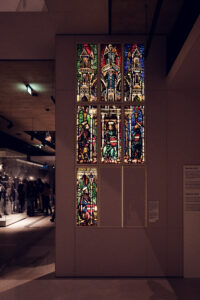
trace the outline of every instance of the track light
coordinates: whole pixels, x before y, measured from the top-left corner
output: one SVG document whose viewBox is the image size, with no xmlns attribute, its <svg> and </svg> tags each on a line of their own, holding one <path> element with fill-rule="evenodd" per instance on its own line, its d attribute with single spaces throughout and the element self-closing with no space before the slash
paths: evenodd
<svg viewBox="0 0 200 300">
<path fill-rule="evenodd" d="M 28 93 L 32 96 L 38 96 L 38 94 L 37 93 L 33 91 L 32 87 L 28 84 L 26 84 L 26 88 Z"/>
<path fill-rule="evenodd" d="M 38 163 L 30 161 L 28 161 L 20 159 L 16 159 L 16 161 L 22 163 L 30 165 L 37 166 L 43 168 L 43 164 Z"/>
</svg>

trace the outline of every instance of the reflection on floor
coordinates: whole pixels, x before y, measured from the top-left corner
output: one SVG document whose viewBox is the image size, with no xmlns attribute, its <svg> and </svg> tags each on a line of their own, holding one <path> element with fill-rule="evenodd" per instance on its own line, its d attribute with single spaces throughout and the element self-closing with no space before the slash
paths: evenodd
<svg viewBox="0 0 200 300">
<path fill-rule="evenodd" d="M 16 213 L 8 215 L 3 215 L 1 219 L 0 217 L 0 227 L 5 227 L 15 223 L 24 219 L 28 216 L 27 215 L 26 213 Z"/>
<path fill-rule="evenodd" d="M 0 228 L 0 300 L 33 300 L 37 299 L 60 300 L 84 300 L 88 299 L 103 300 L 149 300 L 173 300 L 177 299 L 184 300 L 200 300 L 200 279 L 189 279 L 173 278 L 169 279 L 153 278 L 115 278 L 96 278 L 75 279 L 55 278 L 55 256 L 54 245 L 55 225 L 50 222 L 50 217 L 39 216 L 35 217 L 30 217 L 6 228 Z"/>
</svg>

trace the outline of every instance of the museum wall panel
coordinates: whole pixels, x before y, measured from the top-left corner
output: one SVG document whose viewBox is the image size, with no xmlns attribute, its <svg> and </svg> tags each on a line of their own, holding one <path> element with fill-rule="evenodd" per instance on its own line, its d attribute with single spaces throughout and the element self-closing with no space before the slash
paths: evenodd
<svg viewBox="0 0 200 300">
<path fill-rule="evenodd" d="M 98 173 L 97 182 L 97 226 L 86 226 L 76 226 L 76 219 L 77 208 L 76 199 L 77 188 L 76 183 L 76 174 L 78 166 L 75 159 L 76 131 L 75 125 L 76 113 L 76 65 L 75 56 L 77 43 L 104 43 L 108 42 L 121 43 L 130 41 L 130 37 L 108 37 L 100 36 L 78 37 L 58 36 L 56 40 L 56 118 L 58 134 L 57 151 L 57 204 L 58 208 L 57 212 L 58 220 L 56 228 L 57 243 L 56 250 L 56 276 L 166 276 L 181 275 L 181 259 L 174 266 L 174 257 L 182 254 L 181 239 L 176 246 L 176 250 L 170 252 L 171 247 L 168 243 L 169 234 L 168 227 L 170 223 L 168 207 L 174 202 L 174 197 L 168 198 L 168 170 L 167 166 L 168 160 L 167 147 L 168 143 L 167 110 L 168 93 L 165 81 L 165 38 L 157 37 L 154 41 L 146 63 L 146 124 L 146 159 L 144 165 L 126 166 L 122 164 L 109 166 L 98 161 L 96 167 Z M 172 241 L 176 239 L 177 230 L 170 231 Z M 178 218 L 174 225 L 176 229 L 181 225 Z M 131 37 L 131 41 L 142 40 L 138 37 Z M 94 177 L 92 173 L 87 179 L 92 182 Z M 90 212 L 96 208 L 90 205 Z M 98 142 L 102 141 L 99 135 Z M 180 209 L 176 205 L 175 210 Z M 92 168 L 96 166 L 92 163 Z M 80 166 L 84 169 L 85 165 Z"/>
</svg>

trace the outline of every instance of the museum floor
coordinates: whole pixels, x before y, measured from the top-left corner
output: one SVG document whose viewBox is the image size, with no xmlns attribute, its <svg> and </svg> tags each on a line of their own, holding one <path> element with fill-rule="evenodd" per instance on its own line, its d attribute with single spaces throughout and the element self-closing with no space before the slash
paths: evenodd
<svg viewBox="0 0 200 300">
<path fill-rule="evenodd" d="M 30 217 L 6 228 L 0 228 L 0 300 L 23 300 L 42 299 L 55 300 L 59 299 L 82 300 L 90 299 L 101 300 L 144 300 L 156 300 L 160 299 L 167 300 L 181 299 L 182 300 L 200 300 L 200 279 L 162 278 L 107 278 L 63 279 L 55 278 L 55 257 L 54 244 L 55 224 L 50 223 L 50 217 L 36 216 L 38 217 Z"/>
</svg>

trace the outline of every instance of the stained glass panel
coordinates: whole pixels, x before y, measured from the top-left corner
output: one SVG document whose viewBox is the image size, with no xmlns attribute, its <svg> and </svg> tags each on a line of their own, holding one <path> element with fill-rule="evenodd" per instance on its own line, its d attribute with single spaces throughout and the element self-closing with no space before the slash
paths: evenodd
<svg viewBox="0 0 200 300">
<path fill-rule="evenodd" d="M 141 163 L 139 164 L 144 163 L 144 106 L 125 106 L 125 113 L 124 140 L 124 162 L 127 163 L 137 163 L 135 164 Z"/>
<path fill-rule="evenodd" d="M 112 106 L 102 106 L 101 109 L 101 161 L 105 163 L 119 163 L 121 158 L 121 109 L 120 107 Z"/>
<path fill-rule="evenodd" d="M 83 101 L 81 102 L 88 101 L 97 101 L 97 45 L 93 44 L 78 44 L 77 47 L 77 101 Z"/>
<path fill-rule="evenodd" d="M 78 168 L 77 175 L 77 209 L 76 207 L 77 213 L 77 225 L 82 226 L 97 226 L 97 169 L 95 168 Z"/>
<path fill-rule="evenodd" d="M 120 101 L 121 99 L 121 46 L 116 44 L 105 44 L 101 45 L 101 100 L 104 101 Z"/>
<path fill-rule="evenodd" d="M 124 61 L 124 101 L 137 102 L 145 101 L 144 100 L 144 45 L 138 44 L 125 44 Z"/>
<path fill-rule="evenodd" d="M 96 163 L 97 161 L 97 107 L 95 106 L 78 106 L 77 115 L 77 162 L 80 163 Z"/>
</svg>

